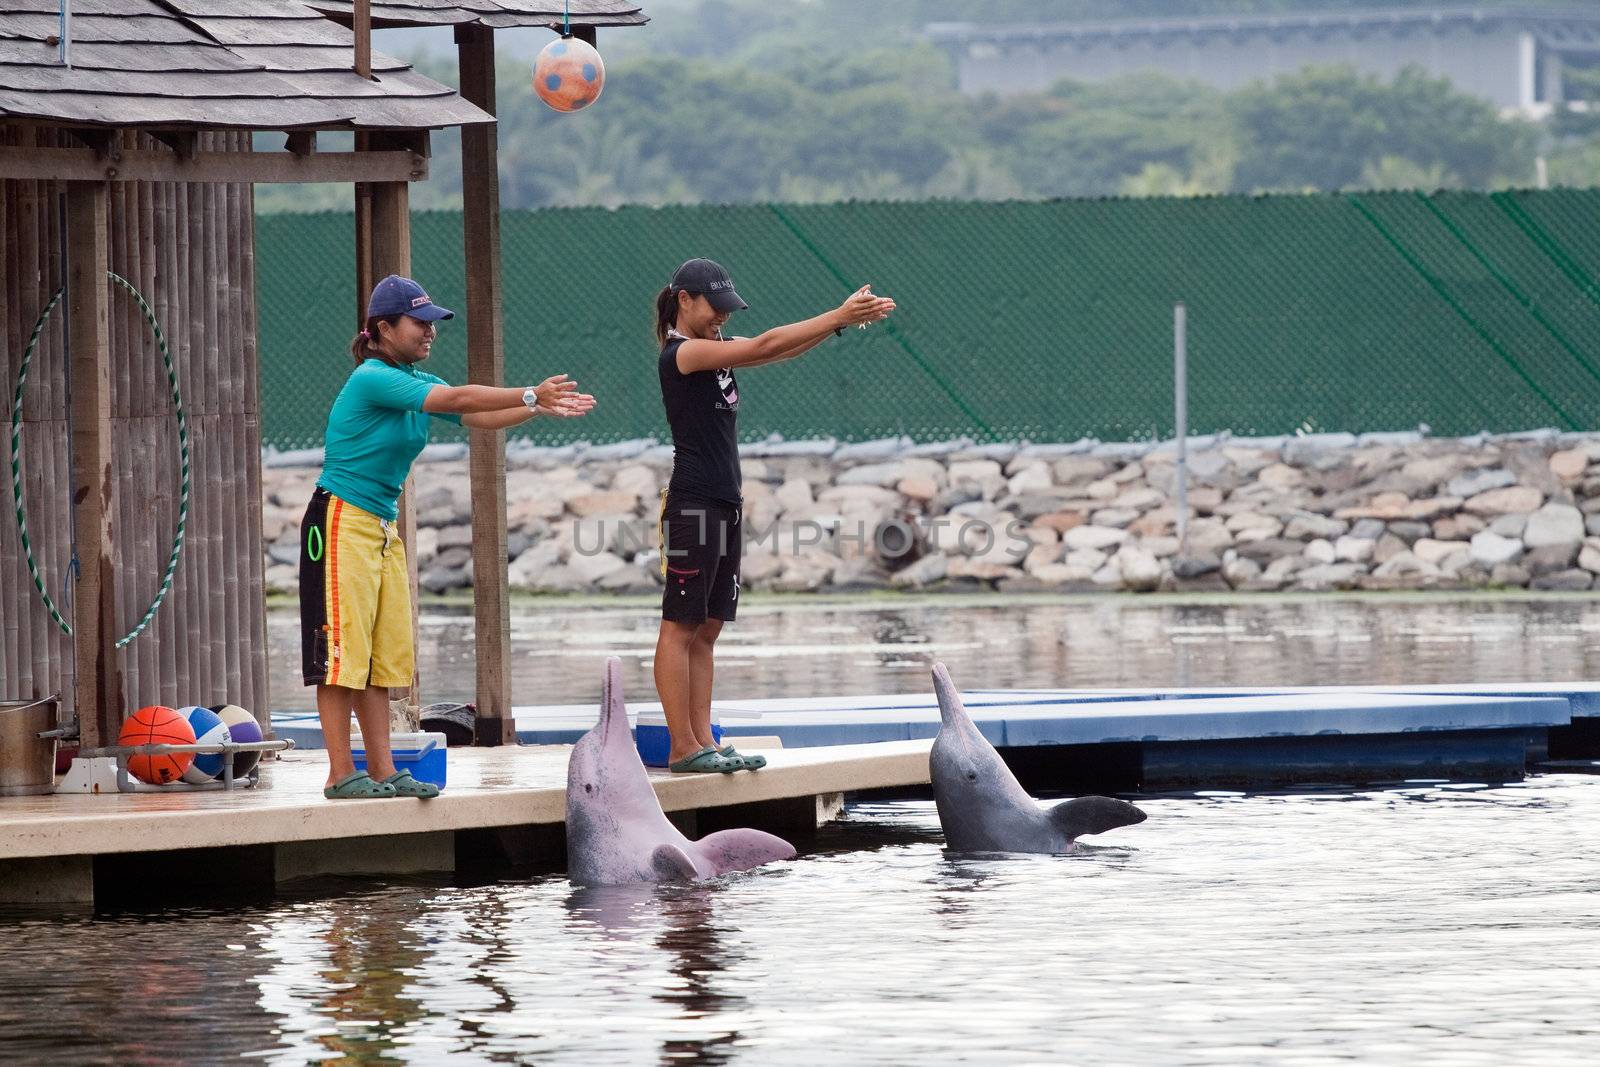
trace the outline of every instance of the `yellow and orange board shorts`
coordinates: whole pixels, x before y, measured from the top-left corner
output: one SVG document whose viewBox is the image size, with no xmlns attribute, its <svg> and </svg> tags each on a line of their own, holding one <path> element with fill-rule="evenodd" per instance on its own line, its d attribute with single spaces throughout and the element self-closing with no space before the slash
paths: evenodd
<svg viewBox="0 0 1600 1067">
<path fill-rule="evenodd" d="M 306 685 L 335 685 L 354 689 L 411 686 L 414 673 L 414 647 L 406 554 L 395 525 L 319 488 L 314 493 L 301 526 L 299 594 L 302 625 L 303 678 Z"/>
</svg>

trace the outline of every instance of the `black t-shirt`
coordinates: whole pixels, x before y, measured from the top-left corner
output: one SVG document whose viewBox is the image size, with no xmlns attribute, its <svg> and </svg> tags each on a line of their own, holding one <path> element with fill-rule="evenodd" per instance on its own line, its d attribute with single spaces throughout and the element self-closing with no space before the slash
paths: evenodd
<svg viewBox="0 0 1600 1067">
<path fill-rule="evenodd" d="M 736 419 L 740 399 L 732 369 L 714 369 L 685 374 L 679 370 L 675 356 L 686 337 L 670 334 L 657 360 L 662 397 L 674 444 L 674 465 L 668 493 L 675 500 L 737 509 L 742 505 L 741 475 L 738 461 Z"/>
</svg>

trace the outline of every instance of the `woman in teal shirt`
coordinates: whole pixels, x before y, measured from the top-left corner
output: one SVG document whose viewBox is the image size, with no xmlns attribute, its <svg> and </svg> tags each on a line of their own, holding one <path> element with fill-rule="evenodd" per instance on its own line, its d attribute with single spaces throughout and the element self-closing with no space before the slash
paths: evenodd
<svg viewBox="0 0 1600 1067">
<path fill-rule="evenodd" d="M 508 429 L 540 414 L 567 417 L 584 415 L 595 403 L 564 374 L 525 389 L 470 385 L 453 387 L 416 366 L 430 355 L 439 320 L 453 318 L 453 312 L 435 305 L 416 281 L 391 275 L 377 284 L 369 302 L 365 327 L 350 344 L 357 365 L 333 404 L 325 437 L 324 468 L 303 521 L 300 582 L 304 684 L 317 687 L 317 705 L 330 764 L 324 794 L 331 799 L 437 795 L 437 788 L 395 769 L 389 747 L 389 688 L 409 687 L 415 671 L 406 551 L 396 531 L 399 495 L 414 461 L 428 441 L 430 417 L 478 429 Z M 366 744 L 367 771 L 356 772 L 351 753 L 350 715 L 355 712 Z"/>
</svg>

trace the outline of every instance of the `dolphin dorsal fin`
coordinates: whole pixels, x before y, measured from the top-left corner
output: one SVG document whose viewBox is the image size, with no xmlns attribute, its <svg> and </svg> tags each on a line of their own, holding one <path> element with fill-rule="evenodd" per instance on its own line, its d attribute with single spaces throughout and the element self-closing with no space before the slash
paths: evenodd
<svg viewBox="0 0 1600 1067">
<path fill-rule="evenodd" d="M 1046 818 L 1070 841 L 1081 835 L 1095 834 L 1144 821 L 1147 817 L 1144 812 L 1129 802 L 1101 796 L 1086 796 L 1063 802 L 1046 811 Z"/>
</svg>

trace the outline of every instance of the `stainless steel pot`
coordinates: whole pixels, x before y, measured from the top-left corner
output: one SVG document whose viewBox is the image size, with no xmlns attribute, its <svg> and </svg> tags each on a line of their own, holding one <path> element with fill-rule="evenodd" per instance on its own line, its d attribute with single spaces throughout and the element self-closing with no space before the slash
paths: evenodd
<svg viewBox="0 0 1600 1067">
<path fill-rule="evenodd" d="M 36 700 L 0 702 L 0 796 L 51 794 L 54 790 L 55 752 L 57 741 L 57 697 L 51 696 Z"/>
</svg>

